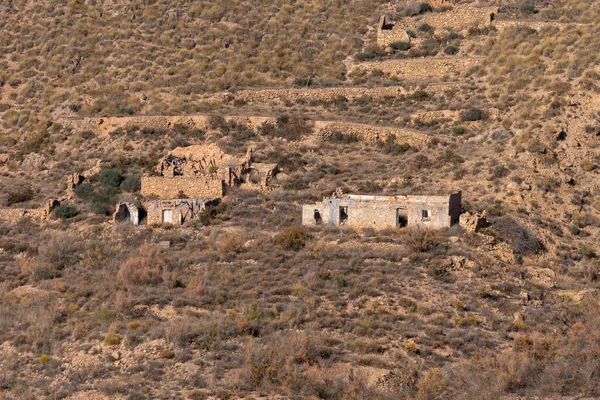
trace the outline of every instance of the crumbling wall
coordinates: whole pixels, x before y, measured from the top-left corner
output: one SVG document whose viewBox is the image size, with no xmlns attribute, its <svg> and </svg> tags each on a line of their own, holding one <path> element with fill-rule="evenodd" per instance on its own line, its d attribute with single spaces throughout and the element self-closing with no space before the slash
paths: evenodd
<svg viewBox="0 0 600 400">
<path fill-rule="evenodd" d="M 183 177 L 175 177 L 171 178 L 161 177 L 141 177 L 141 195 L 147 197 L 156 197 L 162 199 L 174 199 L 186 197 L 189 198 L 209 198 L 222 197 L 224 193 L 223 180 L 209 180 L 193 177 L 189 178 Z"/>
<path fill-rule="evenodd" d="M 37 222 L 42 221 L 45 217 L 43 209 L 33 209 L 11 208 L 0 209 L 0 219 L 6 222 L 11 223 L 15 223 L 19 222 L 22 218 L 29 218 Z"/>
<path fill-rule="evenodd" d="M 377 31 L 377 45 L 384 48 L 395 42 L 410 42 L 410 37 L 406 31 L 406 29 L 403 25 L 394 23 L 388 20 L 386 16 L 382 16 L 378 22 Z"/>
<path fill-rule="evenodd" d="M 147 213 L 147 225 L 167 223 L 176 224 L 180 225 L 189 220 L 198 218 L 203 210 L 208 206 L 217 204 L 221 199 L 216 198 L 214 199 L 182 199 L 160 200 L 152 200 L 144 203 L 144 207 Z"/>
</svg>

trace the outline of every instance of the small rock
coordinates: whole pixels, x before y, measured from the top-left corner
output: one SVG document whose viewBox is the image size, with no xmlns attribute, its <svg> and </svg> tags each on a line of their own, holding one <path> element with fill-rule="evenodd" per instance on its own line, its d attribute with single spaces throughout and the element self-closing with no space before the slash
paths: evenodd
<svg viewBox="0 0 600 400">
<path fill-rule="evenodd" d="M 4 154 L 0 154 L 0 164 L 4 164 L 4 163 L 8 162 L 9 158 L 9 155 L 5 153 Z"/>
<path fill-rule="evenodd" d="M 32 171 L 36 171 L 40 170 L 43 166 L 45 162 L 45 158 L 43 155 L 36 153 L 29 153 L 22 161 L 21 165 L 25 170 Z"/>
<path fill-rule="evenodd" d="M 171 241 L 160 241 L 158 244 L 159 247 L 165 249 L 167 249 L 171 247 Z"/>
<path fill-rule="evenodd" d="M 405 257 L 400 260 L 404 263 L 408 263 L 410 262 L 410 258 L 406 257 Z"/>
<path fill-rule="evenodd" d="M 452 236 L 448 238 L 449 242 L 451 243 L 455 243 L 459 242 L 460 239 L 456 236 Z"/>
</svg>

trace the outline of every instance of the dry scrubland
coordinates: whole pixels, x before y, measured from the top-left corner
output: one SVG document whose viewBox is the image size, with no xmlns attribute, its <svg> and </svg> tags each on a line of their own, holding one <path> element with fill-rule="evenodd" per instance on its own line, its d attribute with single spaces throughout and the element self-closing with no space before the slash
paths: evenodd
<svg viewBox="0 0 600 400">
<path fill-rule="evenodd" d="M 12 1 L 0 4 L 0 200 L 4 207 L 34 208 L 65 193 L 67 174 L 86 171 L 101 161 L 101 167 L 49 221 L 0 222 L 0 391 L 6 399 L 71 398 L 316 398 L 333 399 L 364 398 L 467 399 L 600 396 L 600 248 L 599 155 L 598 29 L 600 5 L 590 1 L 502 2 L 500 18 L 526 23 L 502 30 L 467 27 L 463 33 L 424 29 L 414 33 L 422 45 L 388 52 L 374 47 L 374 25 L 383 11 L 397 20 L 420 9 L 369 1 L 229 2 L 227 7 L 208 1 Z M 282 171 L 270 192 L 232 190 L 219 206 L 209 208 L 200 219 L 180 227 L 111 225 L 109 217 L 116 201 L 136 199 L 141 174 L 151 173 L 158 160 L 174 147 L 215 142 L 230 154 L 243 155 L 249 145 L 260 162 L 278 162 Z M 355 193 L 432 194 L 462 189 L 465 211 L 486 211 L 492 224 L 478 235 L 455 228 L 437 232 L 413 230 L 386 231 L 300 228 L 300 205 L 332 193 L 338 186 Z M 479 63 L 450 77 L 442 71 L 427 79 L 394 76 L 376 64 L 424 56 L 479 58 Z M 418 146 L 408 145 L 402 136 L 366 141 L 344 130 L 318 136 L 312 120 L 352 121 L 421 132 L 429 140 Z M 109 116 L 178 115 L 208 113 L 205 126 L 139 124 Z M 105 118 L 105 124 L 76 129 L 69 119 L 91 116 Z M 524 25 L 532 21 L 557 22 L 535 30 Z M 224 118 L 220 115 L 270 116 L 251 120 Z M 277 86 L 270 92 L 235 92 Z M 375 66 L 361 69 L 363 59 Z"/>
</svg>

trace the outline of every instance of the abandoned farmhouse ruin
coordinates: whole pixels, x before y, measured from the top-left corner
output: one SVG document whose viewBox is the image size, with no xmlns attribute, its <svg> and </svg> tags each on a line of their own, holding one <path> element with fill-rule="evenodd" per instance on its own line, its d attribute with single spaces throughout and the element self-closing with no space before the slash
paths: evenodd
<svg viewBox="0 0 600 400">
<path fill-rule="evenodd" d="M 461 192 L 442 196 L 385 196 L 363 195 L 348 195 L 338 194 L 330 198 L 326 198 L 320 203 L 309 205 L 304 205 L 302 209 L 302 224 L 308 226 L 322 225 L 345 226 L 356 228 L 371 228 L 380 229 L 413 226 L 420 226 L 430 228 L 440 228 L 449 227 L 459 222 L 461 210 Z"/>
<path fill-rule="evenodd" d="M 145 219 L 147 224 L 159 224 L 163 223 L 180 224 L 199 217 L 206 207 L 218 204 L 229 188 L 243 185 L 250 188 L 265 189 L 277 171 L 277 164 L 254 163 L 251 148 L 242 159 L 225 154 L 217 145 L 196 145 L 175 149 L 162 159 L 156 169 L 157 176 L 145 176 L 141 178 L 141 195 L 145 198 L 140 206 L 129 203 L 118 204 L 114 217 L 115 221 L 124 221 L 137 225 Z"/>
</svg>

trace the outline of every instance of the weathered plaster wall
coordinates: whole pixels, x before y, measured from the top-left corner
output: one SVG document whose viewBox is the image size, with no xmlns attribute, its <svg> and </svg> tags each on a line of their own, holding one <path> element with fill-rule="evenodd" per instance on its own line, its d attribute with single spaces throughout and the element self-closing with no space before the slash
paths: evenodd
<svg viewBox="0 0 600 400">
<path fill-rule="evenodd" d="M 207 180 L 194 177 L 190 178 L 180 177 L 167 178 L 163 177 L 141 177 L 141 195 L 147 197 L 156 197 L 162 199 L 173 199 L 185 197 L 192 198 L 213 198 L 222 197 L 224 193 L 222 180 Z"/>
<path fill-rule="evenodd" d="M 322 203 L 302 206 L 302 221 L 304 225 L 312 226 L 317 225 L 315 218 L 315 209 L 319 212 L 323 225 L 340 225 L 340 207 L 347 207 L 347 221 L 341 225 L 356 228 L 372 228 L 376 229 L 395 228 L 403 225 L 406 221 L 408 226 L 420 226 L 432 228 L 438 228 L 449 227 L 458 222 L 461 208 L 461 192 L 446 196 L 381 196 L 349 195 L 342 198 L 334 198 L 324 199 Z M 427 217 L 423 216 L 423 210 L 427 210 Z"/>
<path fill-rule="evenodd" d="M 147 201 L 144 205 L 147 213 L 146 220 L 148 225 L 165 223 L 180 224 L 199 217 L 200 213 L 208 206 L 218 204 L 219 199 L 173 199 L 169 200 L 157 200 Z M 163 219 L 165 211 L 170 211 L 171 221 L 166 221 Z"/>
</svg>

